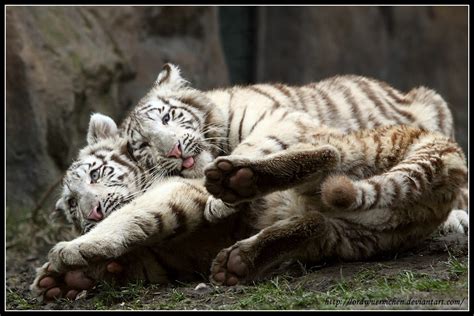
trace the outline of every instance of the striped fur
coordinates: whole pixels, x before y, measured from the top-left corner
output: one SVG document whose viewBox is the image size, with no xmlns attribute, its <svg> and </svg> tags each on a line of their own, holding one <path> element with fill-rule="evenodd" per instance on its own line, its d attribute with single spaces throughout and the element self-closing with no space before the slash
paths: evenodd
<svg viewBox="0 0 474 316">
<path fill-rule="evenodd" d="M 125 119 L 121 129 L 128 139 L 134 156 L 139 164 L 146 168 L 159 167 L 164 175 L 180 175 L 187 178 L 202 177 L 205 168 L 218 156 L 231 154 L 254 159 L 284 150 L 292 145 L 304 142 L 308 130 L 325 127 L 336 128 L 343 132 L 347 132 L 401 124 L 441 133 L 454 139 L 453 118 L 448 106 L 441 96 L 434 91 L 423 87 L 415 88 L 405 94 L 391 87 L 387 83 L 369 78 L 351 75 L 339 76 L 297 87 L 280 84 L 260 84 L 248 86 L 239 86 L 202 92 L 189 86 L 176 66 L 167 64 L 153 87 Z M 460 191 L 459 202 L 467 198 L 466 191 Z M 179 155 L 170 154 L 175 147 L 179 147 Z M 194 161 L 191 167 L 184 162 L 190 160 Z M 462 203 L 455 208 L 463 208 Z"/>
<path fill-rule="evenodd" d="M 413 240 L 421 240 L 430 234 L 448 217 L 455 192 L 465 183 L 467 170 L 462 152 L 456 144 L 442 135 L 407 127 L 391 127 L 343 135 L 336 131 L 319 132 L 311 134 L 312 143 L 292 146 L 287 151 L 268 156 L 265 168 L 273 165 L 275 179 L 269 179 L 258 185 L 263 188 L 266 182 L 295 188 L 273 192 L 238 207 L 243 214 L 231 215 L 214 224 L 204 219 L 204 208 L 209 197 L 202 179 L 186 179 L 179 177 L 169 177 L 160 181 L 116 211 L 109 213 L 89 232 L 69 242 L 60 242 L 49 253 L 49 272 L 45 266 L 38 269 L 36 278 L 31 287 L 34 294 L 41 297 L 45 291 L 37 285 L 46 274 L 61 279 L 65 270 L 80 266 L 94 279 L 108 279 L 103 265 L 95 262 L 114 258 L 127 267 L 121 281 L 141 279 L 147 282 L 164 283 L 173 280 L 191 280 L 211 269 L 211 282 L 232 285 L 264 276 L 270 267 L 286 259 L 299 259 L 305 261 L 315 261 L 336 257 L 346 260 L 360 260 L 386 252 L 395 251 L 414 245 Z M 413 181 L 402 178 L 397 181 L 376 182 L 374 178 L 395 173 L 402 168 L 411 169 Z M 360 201 L 358 191 L 350 188 L 364 181 L 371 184 L 371 188 L 363 187 L 366 197 L 363 203 L 339 203 L 340 196 L 349 195 L 349 201 Z M 99 142 L 93 146 L 101 147 L 115 139 L 117 147 L 122 147 L 120 136 Z M 453 213 L 452 221 L 459 223 L 466 220 L 464 215 Z M 416 201 L 412 196 L 409 203 L 400 197 L 407 193 L 418 197 Z M 312 170 L 301 165 L 315 166 L 316 175 L 305 175 Z M 334 192 L 344 192 L 334 200 L 327 196 Z M 396 184 L 413 189 L 396 191 Z M 362 149 L 375 148 L 376 156 Z M 343 174 L 343 181 L 338 181 L 337 174 Z M 380 203 L 385 193 L 387 204 Z M 271 187 L 266 193 L 282 187 Z M 283 171 L 300 170 L 298 173 Z M 403 174 L 411 174 L 407 169 Z"/>
<path fill-rule="evenodd" d="M 191 278 L 196 273 L 206 273 L 211 266 L 211 279 L 214 283 L 230 285 L 255 279 L 265 274 L 268 268 L 286 259 L 313 261 L 336 257 L 346 260 L 360 260 L 388 251 L 394 251 L 414 244 L 410 240 L 422 240 L 446 220 L 466 175 L 465 161 L 458 146 L 446 137 L 452 136 L 452 117 L 443 100 L 431 90 L 417 88 L 405 95 L 381 82 L 354 76 L 337 77 L 302 87 L 291 87 L 279 84 L 229 88 L 202 93 L 188 87 L 176 68 L 169 66 L 160 75 L 153 89 L 128 116 L 121 127 L 122 134 L 98 142 L 96 146 L 113 139 L 117 148 L 141 169 L 151 186 L 143 193 L 142 188 L 131 188 L 138 193 L 131 202 L 106 215 L 92 230 L 70 242 L 60 242 L 49 252 L 51 270 L 59 276 L 72 267 L 83 266 L 93 278 L 105 278 L 104 272 L 95 262 L 112 258 L 123 261 L 128 267 L 124 280 L 137 278 L 152 282 Z M 274 170 L 270 177 L 250 192 L 251 198 L 244 196 L 246 203 L 236 204 L 241 213 L 228 216 L 213 223 L 205 219 L 210 198 L 202 179 L 185 179 L 172 176 L 179 175 L 187 178 L 202 177 L 206 166 L 217 157 L 229 153 L 233 155 L 216 159 L 211 166 L 215 166 L 221 161 L 250 163 L 252 172 L 259 172 L 257 166 Z M 40 296 L 38 280 L 48 272 L 40 268 L 32 288 Z M 91 140 L 115 130 L 102 128 Z M 400 123 L 408 124 L 413 127 L 383 127 Z M 90 182 L 88 170 L 78 176 Z M 191 167 L 186 167 L 184 161 L 193 157 Z M 328 131 L 324 126 L 332 126 L 339 129 Z M 407 199 L 394 199 L 397 194 Z M 234 209 L 226 206 L 228 213 Z"/>
<path fill-rule="evenodd" d="M 102 218 L 133 199 L 135 195 L 140 194 L 152 183 L 150 173 L 146 173 L 131 158 L 127 149 L 127 142 L 118 136 L 116 124 L 109 118 L 100 114 L 94 114 L 91 118 L 87 139 L 89 144 L 80 151 L 76 161 L 71 164 L 62 180 L 62 189 L 61 196 L 56 204 L 56 210 L 65 214 L 67 219 L 80 231 L 86 232 L 93 228 Z"/>
<path fill-rule="evenodd" d="M 211 268 L 211 280 L 217 284 L 233 285 L 264 276 L 267 269 L 280 262 L 290 259 L 312 262 L 336 257 L 345 260 L 361 260 L 378 255 L 406 249 L 429 236 L 439 227 L 452 225 L 467 226 L 467 212 L 452 210 L 459 191 L 467 182 L 467 168 L 464 155 L 460 147 L 445 135 L 405 126 L 393 126 L 344 134 L 337 131 L 318 132 L 310 136 L 311 142 L 290 147 L 285 151 L 259 159 L 250 159 L 222 157 L 217 159 L 217 164 L 222 171 L 220 175 L 211 175 L 220 188 L 218 197 L 227 202 L 235 203 L 236 199 L 250 201 L 250 207 L 240 203 L 234 209 L 227 207 L 227 213 L 219 212 L 221 218 L 240 210 L 249 208 L 257 213 L 256 226 L 262 229 L 257 234 L 238 242 L 218 254 Z M 209 176 L 205 187 L 210 188 Z M 458 231 L 456 226 L 448 229 Z"/>
<path fill-rule="evenodd" d="M 262 156 L 300 142 L 306 127 L 295 117 L 297 112 L 311 120 L 310 126 L 329 126 L 346 132 L 398 124 L 408 125 L 453 136 L 453 118 L 445 101 L 435 91 L 422 87 L 416 88 L 405 94 L 378 80 L 352 75 L 339 76 L 297 87 L 280 84 L 259 84 L 204 91 L 200 91 L 189 86 L 176 66 L 167 64 L 153 87 L 130 113 L 124 121 L 121 128 L 131 144 L 135 158 L 145 167 L 160 165 L 167 174 L 194 177 L 202 176 L 202 169 L 214 158 L 221 155 L 252 150 L 254 155 Z M 178 143 L 181 149 L 181 156 L 168 155 Z M 193 157 L 194 165 L 190 168 L 183 165 L 184 159 Z M 260 146 L 262 140 L 273 139 L 273 146 Z"/>
<path fill-rule="evenodd" d="M 211 167 L 206 170 L 206 187 L 210 193 L 226 202 L 236 205 L 244 201 L 251 201 L 275 191 L 294 189 L 300 194 L 310 199 L 322 200 L 326 206 L 345 211 L 378 209 L 383 208 L 394 209 L 418 204 L 428 195 L 436 193 L 438 197 L 446 195 L 445 199 L 452 205 L 458 198 L 458 193 L 467 182 L 467 169 L 463 152 L 459 145 L 444 135 L 406 126 L 392 126 L 345 134 L 333 129 L 317 129 L 317 133 L 307 133 L 308 142 L 295 145 L 280 153 L 276 153 L 260 159 L 250 159 L 240 156 L 231 156 L 219 157 Z M 318 184 L 324 178 L 326 179 L 320 189 Z M 438 192 L 438 187 L 444 188 L 445 192 Z M 315 202 L 319 208 L 321 203 Z M 221 212 L 220 216 L 226 215 Z"/>
</svg>

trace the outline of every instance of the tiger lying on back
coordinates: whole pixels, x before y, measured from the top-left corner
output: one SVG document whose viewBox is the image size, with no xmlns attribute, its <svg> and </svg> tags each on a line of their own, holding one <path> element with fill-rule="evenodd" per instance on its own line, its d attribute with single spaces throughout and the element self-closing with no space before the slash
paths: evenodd
<svg viewBox="0 0 474 316">
<path fill-rule="evenodd" d="M 118 257 L 128 268 L 125 278 L 132 279 L 140 278 L 152 282 L 167 282 L 170 270 L 178 280 L 189 278 L 197 272 L 206 273 L 211 266 L 211 279 L 214 283 L 231 285 L 260 277 L 273 265 L 287 259 L 299 259 L 305 261 L 319 261 L 332 256 L 347 260 L 357 260 L 410 246 L 428 236 L 449 216 L 457 190 L 466 183 L 467 170 L 461 149 L 452 141 L 440 134 L 407 127 L 391 127 L 359 132 L 345 136 L 331 130 L 308 131 L 308 143 L 289 147 L 286 151 L 270 155 L 245 166 L 251 173 L 248 183 L 259 186 L 258 196 L 252 196 L 251 202 L 239 206 L 240 212 L 246 212 L 245 217 L 219 213 L 224 219 L 216 223 L 210 223 L 204 219 L 203 212 L 208 195 L 203 186 L 204 181 L 172 177 L 156 182 L 142 194 L 140 181 L 150 181 L 149 173 L 154 171 L 135 168 L 127 150 L 126 141 L 118 136 L 114 128 L 100 128 L 101 133 L 89 132 L 103 139 L 82 151 L 79 160 L 68 174 L 77 175 L 66 182 L 68 189 L 62 199 L 68 202 L 73 195 L 75 202 L 63 204 L 67 212 L 85 214 L 71 217 L 75 221 L 85 217 L 89 223 L 98 223 L 93 229 L 72 241 L 59 243 L 49 253 L 49 266 L 52 271 L 47 271 L 46 265 L 39 269 L 31 290 L 37 295 L 42 295 L 48 290 L 38 285 L 45 276 L 52 275 L 60 279 L 63 272 L 76 267 L 84 267 L 95 278 L 104 278 L 104 273 L 98 262 Z M 112 212 L 116 204 L 105 202 L 110 194 L 110 181 L 118 186 L 124 180 L 118 199 L 134 195 L 133 201 Z M 99 203 L 81 204 L 82 198 L 95 195 L 86 193 L 93 188 Z M 225 165 L 219 178 L 229 176 L 228 169 Z M 222 158 L 216 166 L 229 162 Z M 242 169 L 232 161 L 232 168 Z M 83 219 L 78 225 L 88 226 Z"/>
</svg>

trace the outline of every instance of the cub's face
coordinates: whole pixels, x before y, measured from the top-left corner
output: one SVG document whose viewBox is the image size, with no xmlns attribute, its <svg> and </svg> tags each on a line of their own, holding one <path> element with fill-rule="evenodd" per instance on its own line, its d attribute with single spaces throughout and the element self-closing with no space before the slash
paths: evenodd
<svg viewBox="0 0 474 316">
<path fill-rule="evenodd" d="M 211 139 L 207 134 L 210 128 L 207 123 L 209 113 L 211 105 L 207 98 L 200 91 L 186 87 L 186 81 L 180 77 L 179 70 L 174 65 L 166 64 L 150 92 L 141 100 L 138 105 L 125 120 L 123 129 L 129 144 L 130 151 L 137 162 L 144 169 L 158 170 L 163 175 L 178 175 L 189 178 L 199 177 L 203 176 L 203 169 L 213 158 L 217 146 L 213 145 Z"/>
<path fill-rule="evenodd" d="M 56 205 L 57 210 L 64 211 L 66 216 L 76 227 L 84 232 L 88 231 L 120 206 L 128 202 L 145 189 L 147 179 L 127 152 L 127 143 L 125 139 L 119 137 L 115 123 L 109 118 L 99 114 L 94 114 L 91 119 L 88 135 L 88 146 L 81 150 L 77 159 L 67 171 L 63 179 L 62 194 Z"/>
</svg>

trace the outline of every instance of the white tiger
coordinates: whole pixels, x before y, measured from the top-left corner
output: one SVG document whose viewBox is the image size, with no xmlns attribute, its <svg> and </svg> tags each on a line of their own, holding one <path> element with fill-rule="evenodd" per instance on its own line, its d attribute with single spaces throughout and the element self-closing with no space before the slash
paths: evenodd
<svg viewBox="0 0 474 316">
<path fill-rule="evenodd" d="M 215 169 L 218 159 L 209 167 L 214 158 L 227 154 L 226 160 L 238 162 L 244 159 L 257 159 L 286 149 L 291 145 L 307 142 L 308 131 L 326 126 L 336 128 L 344 133 L 384 126 L 404 124 L 443 134 L 454 139 L 453 119 L 446 102 L 435 92 L 424 87 L 416 88 L 405 95 L 383 82 L 359 76 L 339 76 L 299 87 L 292 87 L 281 84 L 263 84 L 234 87 L 203 92 L 190 87 L 175 65 L 166 64 L 152 88 L 129 114 L 123 123 L 121 128 L 128 139 L 132 155 L 143 168 L 158 167 L 164 175 L 179 175 L 189 178 L 202 176 L 206 167 Z M 205 185 L 217 199 L 210 197 L 205 216 L 212 221 L 212 213 L 229 210 L 226 205 L 234 205 L 246 199 L 228 190 L 224 193 L 213 189 L 212 185 Z M 467 189 L 459 191 L 458 199 L 454 208 L 467 209 Z"/>
<path fill-rule="evenodd" d="M 203 211 L 209 195 L 203 187 L 203 180 L 171 177 L 157 181 L 142 194 L 140 186 L 129 184 L 144 177 L 149 183 L 152 170 L 134 169 L 132 160 L 126 149 L 126 140 L 120 137 L 113 126 L 103 128 L 112 121 L 96 115 L 89 126 L 106 131 L 100 140 L 83 149 L 68 174 L 68 183 L 62 200 L 66 201 L 73 196 L 79 201 L 90 201 L 92 195 L 99 201 L 67 204 L 65 211 L 84 215 L 70 217 L 86 227 L 85 219 L 96 226 L 85 234 L 71 241 L 58 243 L 49 253 L 49 263 L 38 269 L 37 277 L 31 287 L 35 295 L 46 296 L 54 290 L 68 296 L 67 288 L 61 282 L 64 272 L 80 266 L 94 279 L 106 278 L 102 262 L 112 259 L 119 260 L 126 268 L 122 281 L 134 279 L 163 283 L 173 279 L 188 280 L 211 269 L 211 280 L 218 284 L 233 285 L 261 277 L 275 264 L 287 259 L 315 261 L 334 256 L 346 260 L 361 260 L 384 252 L 398 250 L 413 246 L 413 240 L 421 241 L 447 218 L 456 190 L 465 183 L 467 169 L 460 147 L 442 135 L 402 126 L 380 128 L 343 135 L 337 131 L 308 131 L 312 139 L 311 144 L 298 144 L 285 151 L 252 162 L 252 172 L 260 175 L 258 189 L 267 195 L 252 200 L 249 204 L 239 206 L 241 212 L 211 224 L 204 219 Z M 116 184 L 117 178 L 124 181 L 122 196 L 135 195 L 131 202 L 115 210 L 114 204 L 106 204 L 111 182 Z M 384 185 L 382 190 L 381 174 L 396 174 L 401 180 L 394 178 L 385 182 L 399 181 L 399 192 Z M 50 287 L 40 286 L 45 277 L 53 277 L 59 280 Z M 404 182 L 403 177 L 412 172 L 420 172 L 413 182 Z M 366 199 L 359 199 L 351 186 L 364 190 Z M 383 150 L 363 152 L 362 148 L 378 148 L 377 141 L 384 145 Z M 368 183 L 380 183 L 378 192 L 372 193 Z M 96 202 L 103 206 L 101 215 L 97 216 Z M 296 189 L 269 193 L 290 186 Z M 426 148 L 430 149 L 430 159 L 426 160 Z M 330 176 L 336 171 L 345 177 Z M 400 140 L 395 145 L 391 142 L 395 137 Z M 393 160 L 393 151 L 401 153 Z M 136 176 L 128 175 L 133 170 L 138 171 Z"/>
<path fill-rule="evenodd" d="M 352 131 L 361 128 L 379 126 L 371 135 L 379 135 L 383 130 L 380 126 L 404 123 L 452 135 L 452 117 L 445 103 L 440 96 L 424 88 L 415 89 L 404 95 L 383 83 L 362 77 L 344 76 L 299 88 L 280 85 L 259 85 L 212 91 L 204 93 L 188 87 L 175 66 L 166 65 L 153 88 L 130 114 L 122 126 L 129 155 L 143 170 L 150 169 L 162 175 L 192 177 L 202 176 L 207 165 L 206 188 L 219 199 L 207 197 L 206 218 L 211 221 L 232 213 L 234 209 L 220 202 L 221 199 L 236 206 L 243 201 L 250 201 L 250 213 L 267 214 L 258 218 L 258 226 L 249 226 L 258 230 L 269 227 L 294 215 L 282 201 L 298 201 L 301 194 L 294 195 L 294 191 L 285 191 L 271 194 L 264 198 L 265 204 L 272 205 L 271 212 L 266 213 L 270 208 L 261 205 L 262 201 L 252 196 L 255 191 L 254 175 L 260 171 L 254 167 L 262 162 L 293 155 L 292 149 L 299 143 L 313 143 L 315 134 L 321 133 L 324 125 L 332 125 L 340 128 L 335 134 Z M 220 279 L 222 266 L 231 254 L 230 250 L 216 259 L 213 270 L 213 281 L 230 285 L 240 278 L 233 277 Z M 60 246 L 50 254 L 56 270 L 72 265 L 57 256 L 60 252 L 65 253 L 64 248 L 75 248 L 68 243 Z M 91 236 L 100 241 L 107 228 L 101 221 L 99 231 L 75 242 L 77 248 L 88 243 L 104 244 L 104 242 L 90 242 Z M 105 257 L 117 257 L 128 251 L 130 241 L 122 241 L 127 245 L 109 252 L 100 247 L 92 252 L 97 256 L 100 249 Z M 465 213 L 452 212 L 458 223 L 466 224 Z M 241 170 L 250 170 L 250 177 L 243 177 L 244 182 L 251 180 L 252 187 L 242 183 Z M 309 222 L 288 223 L 289 227 L 310 224 L 312 220 L 305 217 L 301 220 Z M 246 275 L 239 280 L 250 279 L 264 270 L 264 266 L 256 268 L 258 273 Z M 291 202 L 292 207 L 299 212 L 307 207 L 299 203 Z M 143 198 L 137 198 L 145 203 L 159 203 L 145 192 L 148 202 Z M 232 185 L 232 178 L 241 178 L 237 192 Z M 282 188 L 275 184 L 263 190 L 268 193 Z M 220 158 L 209 164 L 215 157 L 232 151 L 232 156 Z M 124 215 L 120 215 L 120 228 L 129 219 Z M 231 165 L 231 170 L 218 167 L 224 161 Z M 177 223 L 181 217 L 168 205 Z M 285 166 L 276 164 L 280 173 L 285 174 Z M 255 235 L 251 242 L 266 242 Z M 448 191 L 456 190 L 459 182 L 455 182 Z M 214 184 L 223 176 L 227 183 Z M 293 186 L 292 182 L 286 179 L 286 188 Z M 282 251 L 275 254 L 285 256 L 291 255 Z M 337 148 L 337 152 L 345 154 L 344 148 Z M 275 231 L 276 237 L 287 230 Z M 300 111 L 303 106 L 307 106 L 307 113 Z M 232 171 L 237 177 L 228 176 L 228 171 Z M 343 121 L 349 122 L 347 126 L 341 128 Z M 423 115 L 423 110 L 434 115 Z M 134 208 L 142 205 L 132 202 Z M 111 122 L 103 118 L 106 126 Z M 321 151 L 316 146 L 310 150 Z M 168 193 L 158 198 L 168 198 Z M 375 157 L 380 153 L 376 147 Z M 200 222 L 192 220 L 198 227 Z M 372 115 L 379 112 L 379 118 Z M 346 108 L 352 109 L 352 115 Z M 215 170 L 221 170 L 217 176 Z M 171 179 L 165 183 L 174 183 Z M 319 216 L 316 222 L 323 220 Z"/>
</svg>

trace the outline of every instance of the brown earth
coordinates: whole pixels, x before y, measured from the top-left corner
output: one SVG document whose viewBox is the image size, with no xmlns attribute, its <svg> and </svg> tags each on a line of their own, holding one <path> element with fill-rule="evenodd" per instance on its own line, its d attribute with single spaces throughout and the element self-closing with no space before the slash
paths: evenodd
<svg viewBox="0 0 474 316">
<path fill-rule="evenodd" d="M 165 285 L 150 285 L 141 287 L 135 292 L 130 293 L 133 285 L 127 288 L 116 288 L 112 296 L 102 295 L 111 291 L 110 286 L 100 284 L 84 298 L 72 302 L 64 299 L 46 304 L 41 304 L 31 297 L 28 288 L 34 278 L 35 268 L 43 264 L 47 247 L 43 248 L 40 252 L 27 254 L 12 250 L 7 252 L 7 299 L 6 306 L 7 310 L 26 309 L 56 309 L 79 310 L 112 309 L 227 309 L 226 305 L 234 310 L 236 304 L 243 301 L 259 287 L 259 283 L 252 285 L 240 285 L 233 287 L 215 287 L 209 284 L 202 292 L 194 289 L 200 281 L 194 283 Z M 389 258 L 379 258 L 368 262 L 330 263 L 319 266 L 305 266 L 295 263 L 271 278 L 273 283 L 281 276 L 285 280 L 289 291 L 298 290 L 304 293 L 327 293 L 342 282 L 356 282 L 351 285 L 364 287 L 363 283 L 366 278 L 363 273 L 370 271 L 372 278 L 394 278 L 401 273 L 410 273 L 436 280 L 453 280 L 453 275 L 446 263 L 453 256 L 465 264 L 468 258 L 468 245 L 466 236 L 458 234 L 445 236 L 436 236 L 424 242 L 412 251 L 397 254 Z M 443 299 L 454 299 L 463 300 L 462 304 L 454 305 L 428 306 L 420 305 L 392 307 L 407 309 L 467 309 L 468 299 L 467 289 L 455 288 L 449 291 L 431 292 L 426 290 L 410 292 L 409 298 L 422 300 Z M 335 309 L 390 309 L 391 307 L 380 305 L 358 305 L 354 303 L 344 306 L 339 302 Z M 303 309 L 318 309 L 309 305 Z M 102 296 L 99 302 L 96 296 Z M 461 278 L 467 278 L 466 274 Z"/>
</svg>

